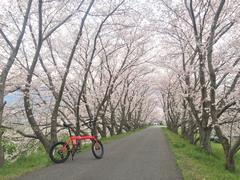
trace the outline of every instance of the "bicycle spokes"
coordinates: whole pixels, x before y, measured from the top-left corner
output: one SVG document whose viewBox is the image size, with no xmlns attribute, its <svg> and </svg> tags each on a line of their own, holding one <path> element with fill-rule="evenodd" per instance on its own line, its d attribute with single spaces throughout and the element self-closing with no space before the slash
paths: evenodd
<svg viewBox="0 0 240 180">
<path fill-rule="evenodd" d="M 58 147 L 54 150 L 53 154 L 54 154 L 56 158 L 61 159 L 62 159 L 66 156 L 67 152 L 67 148 L 65 147 Z"/>
<path fill-rule="evenodd" d="M 97 142 L 96 142 L 94 147 L 96 151 L 97 150 L 100 150 L 101 148 L 99 143 Z"/>
<path fill-rule="evenodd" d="M 92 152 L 95 157 L 95 158 L 100 159 L 104 156 L 103 155 L 104 152 L 102 143 L 98 140 L 97 141 L 93 141 L 92 148 Z"/>
<path fill-rule="evenodd" d="M 68 157 L 70 153 L 69 151 L 69 147 L 66 143 L 62 142 L 58 142 L 60 143 L 56 143 L 55 146 L 54 144 L 49 153 L 51 159 L 56 163 L 60 163 L 65 161 Z"/>
</svg>

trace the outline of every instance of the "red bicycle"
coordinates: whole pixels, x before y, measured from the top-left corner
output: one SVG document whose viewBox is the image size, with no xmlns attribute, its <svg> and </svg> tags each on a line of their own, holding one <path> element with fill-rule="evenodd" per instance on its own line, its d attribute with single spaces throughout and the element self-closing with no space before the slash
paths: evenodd
<svg viewBox="0 0 240 180">
<path fill-rule="evenodd" d="M 66 161 L 69 157 L 70 153 L 72 156 L 72 161 L 74 156 L 74 155 L 78 149 L 79 149 L 81 140 L 91 140 L 92 142 L 92 152 L 94 156 L 96 159 L 100 159 L 102 158 L 104 153 L 104 149 L 102 144 L 100 140 L 98 140 L 96 136 L 87 135 L 81 136 L 76 136 L 75 129 L 71 126 L 73 125 L 69 124 L 64 123 L 63 126 L 67 128 L 68 128 L 69 136 L 69 138 L 67 142 L 58 142 L 51 147 L 49 154 L 51 160 L 56 163 L 62 163 Z"/>
</svg>

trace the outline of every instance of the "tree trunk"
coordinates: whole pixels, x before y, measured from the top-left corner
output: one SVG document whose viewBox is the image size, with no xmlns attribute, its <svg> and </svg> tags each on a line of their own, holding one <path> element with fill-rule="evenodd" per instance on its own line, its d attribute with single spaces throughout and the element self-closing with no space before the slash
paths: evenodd
<svg viewBox="0 0 240 180">
<path fill-rule="evenodd" d="M 29 16 L 30 11 L 32 3 L 32 0 L 29 0 L 27 6 L 27 8 L 24 15 L 24 18 L 21 30 L 17 40 L 16 43 L 15 47 L 12 47 L 11 52 L 6 64 L 5 64 L 1 70 L 0 79 L 0 125 L 2 125 L 3 121 L 3 113 L 5 102 L 4 103 L 5 84 L 9 73 L 11 68 L 15 61 L 15 59 L 18 53 L 20 46 L 22 42 L 23 36 L 24 36 L 27 23 Z M 2 131 L 0 134 L 0 165 L 1 167 L 4 163 L 4 151 L 2 143 L 2 139 L 3 133 Z M 2 33 L 2 30 L 1 31 Z"/>
<path fill-rule="evenodd" d="M 127 132 L 131 131 L 132 129 L 130 125 L 126 122 L 124 126 L 124 130 Z"/>
<path fill-rule="evenodd" d="M 226 156 L 226 161 L 225 168 L 230 171 L 235 171 L 236 169 L 235 165 L 234 154 L 232 153 L 228 153 Z"/>
<path fill-rule="evenodd" d="M 110 133 L 110 136 L 114 136 L 115 134 L 114 127 L 108 126 L 107 127 Z"/>
<path fill-rule="evenodd" d="M 1 86 L 0 84 L 0 125 L 1 125 L 3 121 L 3 117 L 4 101 L 4 91 L 2 87 Z M 4 132 L 1 128 L 0 130 L 0 167 L 3 166 L 4 162 L 4 150 L 3 146 L 2 137 L 4 133 Z"/>
<path fill-rule="evenodd" d="M 107 129 L 106 120 L 104 116 L 102 116 L 102 126 L 103 136 L 101 137 L 106 137 L 107 135 Z"/>
<path fill-rule="evenodd" d="M 1 130 L 0 135 L 0 167 L 4 165 L 5 160 L 4 155 L 4 149 L 2 139 L 4 132 L 5 131 Z"/>
<path fill-rule="evenodd" d="M 195 142 L 195 136 L 194 138 L 196 128 L 193 118 L 191 118 L 188 124 L 187 135 L 188 139 L 190 144 L 194 144 Z"/>
<path fill-rule="evenodd" d="M 178 126 L 175 124 L 170 123 L 170 124 L 169 128 L 173 133 L 178 134 Z"/>
<path fill-rule="evenodd" d="M 186 135 L 188 140 L 190 144 L 194 144 L 195 141 L 194 136 L 194 129 L 191 127 L 190 126 L 187 130 L 187 135 Z"/>
<path fill-rule="evenodd" d="M 98 126 L 97 125 L 97 129 L 101 137 L 106 137 L 106 135 L 102 129 Z"/>
<path fill-rule="evenodd" d="M 115 110 L 111 110 L 110 122 L 111 122 L 109 129 L 110 133 L 111 136 L 115 135 L 115 124 L 116 126 L 115 117 Z"/>
<path fill-rule="evenodd" d="M 42 144 L 46 152 L 49 153 L 51 148 L 53 144 L 52 144 L 48 141 L 40 141 Z"/>
<path fill-rule="evenodd" d="M 200 134 L 200 144 L 201 148 L 205 150 L 206 152 L 211 153 L 212 151 L 210 140 L 211 132 L 212 132 L 212 128 L 202 128 L 201 126 L 199 130 Z"/>
<path fill-rule="evenodd" d="M 121 112 L 121 116 L 119 128 L 117 132 L 117 134 L 121 134 L 123 129 L 125 118 L 125 116 L 123 112 Z"/>
<path fill-rule="evenodd" d="M 183 123 L 182 121 L 181 128 L 181 136 L 184 138 L 188 138 L 187 128 L 186 127 L 186 123 Z"/>
<path fill-rule="evenodd" d="M 237 148 L 239 147 L 240 141 L 235 144 L 231 147 L 231 143 L 228 138 L 224 135 L 220 127 L 221 126 L 215 126 L 214 128 L 216 132 L 216 134 L 220 140 L 221 143 L 225 154 L 225 168 L 230 171 L 235 171 L 236 167 L 235 169 L 235 162 L 234 157 L 237 152 Z"/>
<path fill-rule="evenodd" d="M 97 136 L 98 132 L 97 127 L 98 129 L 97 124 L 97 119 L 96 116 L 91 124 L 91 133 L 93 136 Z M 99 133 L 100 133 L 100 132 L 99 131 Z"/>
<path fill-rule="evenodd" d="M 123 123 L 121 121 L 119 127 L 117 130 L 117 135 L 121 134 L 123 129 Z"/>
</svg>

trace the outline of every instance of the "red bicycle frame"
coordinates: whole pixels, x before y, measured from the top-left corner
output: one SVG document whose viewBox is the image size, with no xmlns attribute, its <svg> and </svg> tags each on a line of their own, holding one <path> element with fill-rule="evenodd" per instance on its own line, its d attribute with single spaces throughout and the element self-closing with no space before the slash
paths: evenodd
<svg viewBox="0 0 240 180">
<path fill-rule="evenodd" d="M 90 135 L 86 135 L 80 136 L 72 135 L 72 131 L 75 135 L 76 133 L 76 129 L 75 131 L 72 127 L 66 126 L 68 129 L 70 137 L 69 138 L 67 142 L 64 146 L 63 148 L 65 149 L 68 145 L 72 144 L 73 147 L 76 147 L 78 143 L 76 143 L 82 140 L 86 140 L 97 141 L 97 137 L 95 136 Z"/>
<path fill-rule="evenodd" d="M 68 144 L 72 143 L 72 145 L 76 145 L 77 143 L 76 144 L 77 141 L 86 140 L 96 140 L 97 139 L 96 136 L 86 135 L 82 136 L 70 136 L 69 140 L 67 141 L 67 145 Z"/>
</svg>

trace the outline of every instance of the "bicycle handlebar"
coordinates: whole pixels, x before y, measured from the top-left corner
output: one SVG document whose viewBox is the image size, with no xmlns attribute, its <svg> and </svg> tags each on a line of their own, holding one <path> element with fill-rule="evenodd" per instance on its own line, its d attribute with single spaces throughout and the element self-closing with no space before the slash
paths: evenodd
<svg viewBox="0 0 240 180">
<path fill-rule="evenodd" d="M 89 123 L 89 125 L 94 121 L 87 121 L 89 122 L 85 122 L 80 126 L 88 125 Z"/>
<path fill-rule="evenodd" d="M 72 136 L 72 132 L 76 135 L 77 134 L 76 129 L 72 123 L 67 124 L 65 121 L 63 124 L 63 127 L 68 128 L 68 133 L 69 131 L 70 136 Z M 84 122 L 81 126 L 83 126 L 89 124 L 91 129 L 91 123 L 93 123 L 93 121 L 86 121 L 88 122 Z"/>
<path fill-rule="evenodd" d="M 63 124 L 64 127 L 69 128 L 73 128 L 74 126 L 72 123 L 68 124 L 65 122 Z M 85 122 L 80 126 L 88 125 L 89 123 L 89 126 L 92 122 L 93 124 L 93 121 L 87 121 L 89 122 Z"/>
</svg>

